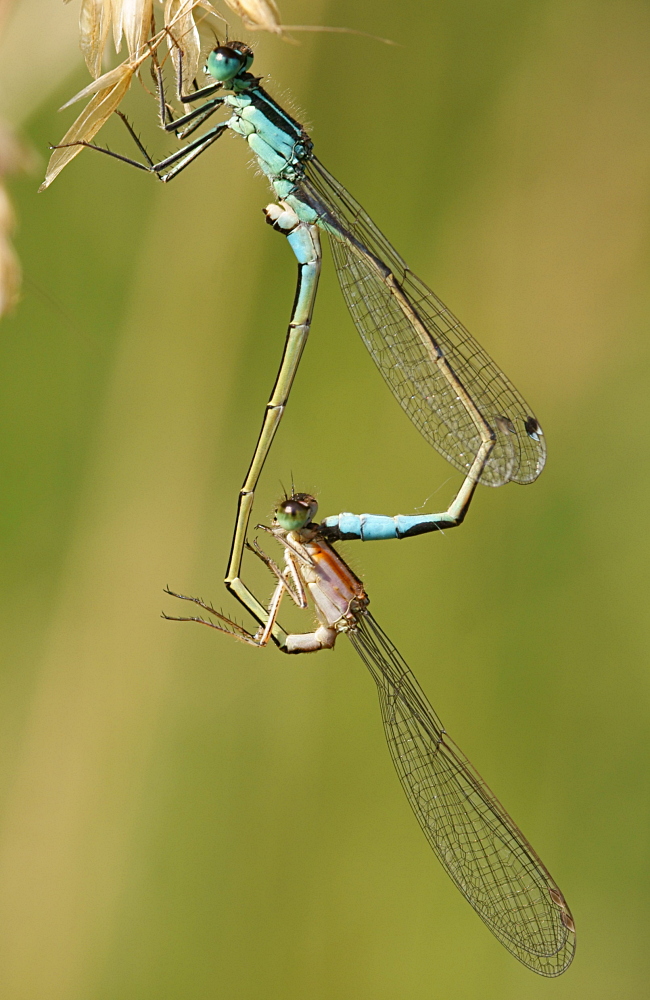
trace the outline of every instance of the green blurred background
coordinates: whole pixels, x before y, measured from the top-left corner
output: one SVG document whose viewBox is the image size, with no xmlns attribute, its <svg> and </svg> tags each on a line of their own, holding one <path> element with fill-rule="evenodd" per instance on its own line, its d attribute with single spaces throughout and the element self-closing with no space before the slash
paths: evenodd
<svg viewBox="0 0 650 1000">
<path fill-rule="evenodd" d="M 393 49 L 355 36 L 302 35 L 299 47 L 249 32 L 271 91 L 310 127 L 319 156 L 362 202 L 413 267 L 454 309 L 530 400 L 548 433 L 549 466 L 533 488 L 480 489 L 463 530 L 404 542 L 342 548 L 370 591 L 374 613 L 408 659 L 451 732 L 530 838 L 567 896 L 578 925 L 578 957 L 563 978 L 549 983 L 521 967 L 497 943 L 442 872 L 410 812 L 385 749 L 373 683 L 344 639 L 333 654 L 297 659 L 241 646 L 204 629 L 161 622 L 164 584 L 234 607 L 221 588 L 236 500 L 284 340 L 296 272 L 288 247 L 261 219 L 269 194 L 236 137 L 225 139 L 168 188 L 101 156 L 83 153 L 43 196 L 35 194 L 49 142 L 59 139 L 75 113 L 55 109 L 87 82 L 75 38 L 76 7 L 26 0 L 16 8 L 1 59 L 5 109 L 43 158 L 41 167 L 12 186 L 20 222 L 17 242 L 26 277 L 22 303 L 0 330 L 0 390 L 3 661 L 1 698 L 0 993 L 12 1000 L 429 1000 L 648 997 L 650 884 L 648 610 L 649 302 L 647 284 L 650 159 L 648 2 L 543 0 L 283 1 L 284 22 L 347 25 L 397 40 Z M 392 513 L 444 508 L 461 478 L 420 439 L 386 389 L 355 333 L 327 258 L 310 344 L 260 491 L 255 520 L 266 520 L 284 483 L 319 492 L 322 515 L 347 510 Z M 135 87 L 126 107 L 139 124 L 154 117 L 149 100 Z M 247 575 L 267 594 L 271 585 L 249 564 Z M 287 613 L 282 621 L 304 629 L 312 620 Z M 101 135 L 125 149 L 119 131 Z"/>
</svg>

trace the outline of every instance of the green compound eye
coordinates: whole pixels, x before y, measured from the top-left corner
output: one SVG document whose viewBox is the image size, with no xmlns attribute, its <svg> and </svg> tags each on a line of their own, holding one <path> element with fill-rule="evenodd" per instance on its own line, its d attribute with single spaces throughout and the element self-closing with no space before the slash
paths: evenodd
<svg viewBox="0 0 650 1000">
<path fill-rule="evenodd" d="M 288 531 L 300 529 L 309 523 L 314 517 L 318 509 L 318 505 L 315 499 L 307 494 L 295 494 L 281 503 L 276 510 L 276 520 L 281 527 Z"/>
<path fill-rule="evenodd" d="M 253 52 L 241 43 L 241 49 L 228 46 L 221 46 L 213 50 L 209 55 L 207 61 L 207 70 L 217 81 L 226 82 L 234 78 L 239 73 L 248 69 L 253 60 Z"/>
</svg>

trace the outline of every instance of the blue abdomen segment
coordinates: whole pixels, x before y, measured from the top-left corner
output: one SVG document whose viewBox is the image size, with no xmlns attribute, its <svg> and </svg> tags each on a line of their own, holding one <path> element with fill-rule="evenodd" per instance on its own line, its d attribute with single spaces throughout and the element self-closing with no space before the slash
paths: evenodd
<svg viewBox="0 0 650 1000">
<path fill-rule="evenodd" d="M 448 514 L 398 515 L 394 517 L 366 514 L 342 513 L 325 519 L 320 526 L 327 538 L 331 540 L 360 540 L 365 541 L 395 539 L 400 539 L 455 526 L 458 522 Z"/>
</svg>

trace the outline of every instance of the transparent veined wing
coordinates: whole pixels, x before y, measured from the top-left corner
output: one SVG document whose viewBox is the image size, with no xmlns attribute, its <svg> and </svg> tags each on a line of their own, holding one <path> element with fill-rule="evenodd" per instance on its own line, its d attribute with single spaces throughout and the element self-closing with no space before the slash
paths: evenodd
<svg viewBox="0 0 650 1000">
<path fill-rule="evenodd" d="M 410 804 L 430 844 L 448 875 L 500 942 L 527 967 L 548 978 L 560 975 L 571 963 L 575 949 L 575 926 L 565 898 L 532 847 L 462 752 L 448 736 L 405 661 L 368 612 L 359 613 L 357 629 L 347 633 L 377 684 L 385 733 L 392 759 Z"/>
<path fill-rule="evenodd" d="M 328 232 L 342 292 L 361 337 L 396 399 L 428 442 L 459 470 L 467 472 L 482 440 L 474 420 L 436 361 L 441 356 L 458 378 L 497 437 L 495 446 L 480 480 L 486 485 L 499 486 L 511 480 L 521 483 L 533 482 L 544 468 L 546 449 L 541 428 L 529 406 L 495 363 L 439 298 L 412 272 L 361 207 L 314 156 L 305 163 L 303 178 L 296 183 L 295 194 L 316 212 L 319 225 Z M 403 302 L 420 320 L 420 329 L 405 314 Z M 400 291 L 395 295 L 395 281 Z"/>
</svg>

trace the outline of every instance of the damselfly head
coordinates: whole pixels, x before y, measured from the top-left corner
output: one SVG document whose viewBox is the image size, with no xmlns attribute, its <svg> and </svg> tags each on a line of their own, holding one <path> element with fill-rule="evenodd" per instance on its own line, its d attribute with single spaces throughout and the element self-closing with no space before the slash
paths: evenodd
<svg viewBox="0 0 650 1000">
<path fill-rule="evenodd" d="M 287 531 L 298 530 L 304 527 L 315 518 L 318 508 L 318 504 L 314 497 L 309 494 L 301 493 L 294 493 L 289 497 L 285 498 L 276 509 L 275 517 L 278 524 Z"/>
<path fill-rule="evenodd" d="M 206 70 L 215 80 L 225 83 L 233 79 L 241 72 L 248 70 L 254 58 L 252 50 L 243 42 L 232 42 L 227 45 L 218 46 L 207 57 Z"/>
</svg>

